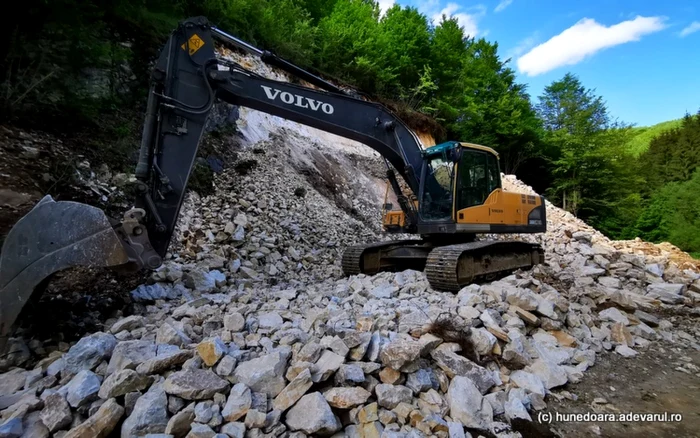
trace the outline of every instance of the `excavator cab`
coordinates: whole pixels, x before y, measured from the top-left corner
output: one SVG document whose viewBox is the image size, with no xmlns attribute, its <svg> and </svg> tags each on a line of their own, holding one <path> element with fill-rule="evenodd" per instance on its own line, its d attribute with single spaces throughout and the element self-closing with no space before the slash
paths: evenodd
<svg viewBox="0 0 700 438">
<path fill-rule="evenodd" d="M 482 146 L 467 143 L 449 142 L 426 149 L 425 153 L 426 167 L 425 183 L 422 194 L 419 212 L 422 221 L 450 221 L 457 222 L 457 211 L 472 207 L 483 205 L 491 193 L 501 188 L 500 173 L 498 161 L 498 155 L 493 149 Z"/>
<path fill-rule="evenodd" d="M 546 231 L 545 208 L 544 199 L 540 196 L 505 192 L 502 186 L 498 152 L 488 147 L 471 143 L 451 141 L 424 149 L 419 192 L 417 198 L 415 224 L 418 234 L 430 236 L 452 235 L 451 239 L 460 241 L 473 239 L 473 233 L 537 233 Z M 412 221 L 401 211 L 390 211 L 386 209 L 383 223 L 385 232 L 406 233 Z"/>
</svg>

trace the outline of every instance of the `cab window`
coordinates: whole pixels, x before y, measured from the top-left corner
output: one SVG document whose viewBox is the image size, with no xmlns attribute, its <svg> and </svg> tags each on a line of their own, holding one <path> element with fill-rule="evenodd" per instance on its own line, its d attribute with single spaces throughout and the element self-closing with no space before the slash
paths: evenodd
<svg viewBox="0 0 700 438">
<path fill-rule="evenodd" d="M 453 202 L 452 189 L 455 163 L 440 156 L 436 156 L 428 161 L 427 166 L 426 178 L 423 190 L 423 195 L 420 204 L 420 213 L 423 220 L 440 220 L 451 219 L 452 215 L 452 206 Z"/>
<path fill-rule="evenodd" d="M 483 151 L 466 148 L 463 152 L 458 168 L 457 183 L 457 192 L 458 196 L 456 208 L 457 210 L 478 205 L 482 205 L 492 191 L 501 187 L 500 174 L 497 159 L 493 154 Z"/>
</svg>

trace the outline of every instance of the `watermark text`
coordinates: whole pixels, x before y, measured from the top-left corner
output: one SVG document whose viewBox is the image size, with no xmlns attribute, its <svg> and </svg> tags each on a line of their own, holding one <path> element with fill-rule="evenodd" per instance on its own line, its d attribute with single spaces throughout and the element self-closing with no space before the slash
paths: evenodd
<svg viewBox="0 0 700 438">
<path fill-rule="evenodd" d="M 634 412 L 620 413 L 599 413 L 595 412 L 575 413 L 545 412 L 538 412 L 537 419 L 539 423 L 566 422 L 678 422 L 682 421 L 682 414 L 666 412 L 660 413 L 638 413 Z"/>
</svg>

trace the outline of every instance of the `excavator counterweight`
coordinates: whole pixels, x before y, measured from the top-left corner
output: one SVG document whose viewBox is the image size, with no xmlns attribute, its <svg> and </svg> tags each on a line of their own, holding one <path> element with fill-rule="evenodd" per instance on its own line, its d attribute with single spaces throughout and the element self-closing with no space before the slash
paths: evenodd
<svg viewBox="0 0 700 438">
<path fill-rule="evenodd" d="M 424 149 L 415 133 L 385 106 L 357 97 L 267 51 L 262 51 L 211 25 L 203 16 L 182 21 L 163 46 L 152 73 L 138 161 L 135 170 L 137 195 L 132 208 L 119 220 L 110 220 L 101 209 L 70 201 L 56 202 L 48 195 L 14 226 L 6 238 L 0 256 L 0 348 L 7 339 L 18 316 L 38 285 L 57 271 L 75 266 L 110 267 L 122 270 L 155 269 L 162 264 L 179 215 L 196 155 L 210 113 L 216 100 L 254 109 L 361 142 L 381 154 L 387 166 L 387 179 L 402 211 L 388 211 L 384 223 L 386 232 L 418 234 L 421 239 L 384 242 L 347 248 L 340 264 L 347 275 L 411 269 L 424 270 L 434 289 L 457 290 L 465 284 L 542 263 L 544 256 L 541 246 L 511 241 L 475 241 L 476 233 L 541 233 L 547 229 L 544 197 L 507 192 L 502 189 L 497 153 L 488 147 L 452 141 Z M 234 62 L 216 57 L 215 42 L 244 50 L 314 86 L 312 87 L 267 79 Z"/>
</svg>

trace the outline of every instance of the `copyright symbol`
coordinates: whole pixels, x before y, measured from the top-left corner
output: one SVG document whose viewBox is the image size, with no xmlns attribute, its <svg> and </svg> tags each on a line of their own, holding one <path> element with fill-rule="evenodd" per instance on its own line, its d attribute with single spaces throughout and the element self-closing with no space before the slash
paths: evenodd
<svg viewBox="0 0 700 438">
<path fill-rule="evenodd" d="M 543 423 L 547 423 L 547 424 L 551 423 L 552 419 L 552 414 L 547 412 L 539 412 L 538 415 L 538 422 Z"/>
</svg>

